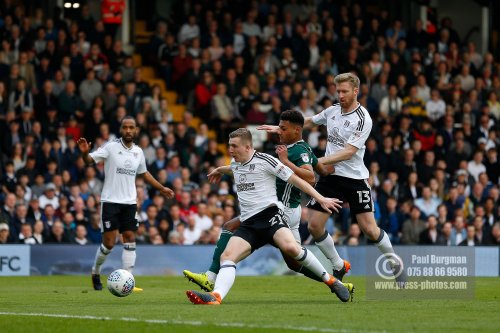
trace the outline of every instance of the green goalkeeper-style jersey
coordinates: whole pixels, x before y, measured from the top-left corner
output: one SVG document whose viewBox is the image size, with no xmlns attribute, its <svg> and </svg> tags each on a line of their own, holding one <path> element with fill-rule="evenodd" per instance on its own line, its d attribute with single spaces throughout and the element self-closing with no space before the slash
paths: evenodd
<svg viewBox="0 0 500 333">
<path fill-rule="evenodd" d="M 293 144 L 287 146 L 288 154 L 288 159 L 295 165 L 299 167 L 305 164 L 309 164 L 314 167 L 318 162 L 317 158 L 314 154 L 311 147 L 307 143 L 301 140 Z M 276 177 L 276 185 L 278 198 L 286 207 L 295 208 L 299 206 L 301 201 L 301 191 L 292 185 Z"/>
</svg>

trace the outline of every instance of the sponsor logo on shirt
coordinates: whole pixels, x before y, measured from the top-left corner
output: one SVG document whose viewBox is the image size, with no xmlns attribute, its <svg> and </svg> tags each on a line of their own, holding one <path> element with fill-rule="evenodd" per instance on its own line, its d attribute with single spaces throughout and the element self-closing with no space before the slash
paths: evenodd
<svg viewBox="0 0 500 333">
<path fill-rule="evenodd" d="M 237 184 L 236 187 L 237 192 L 242 192 L 246 191 L 255 190 L 255 184 L 253 183 L 243 183 L 241 184 Z"/>
<path fill-rule="evenodd" d="M 341 137 L 339 133 L 339 129 L 336 127 L 334 127 L 332 131 L 328 134 L 328 142 L 338 146 L 340 147 L 344 147 L 345 145 L 343 138 Z"/>
<path fill-rule="evenodd" d="M 132 176 L 136 176 L 136 170 L 123 168 L 117 168 L 116 171 L 117 174 L 122 174 Z"/>
</svg>

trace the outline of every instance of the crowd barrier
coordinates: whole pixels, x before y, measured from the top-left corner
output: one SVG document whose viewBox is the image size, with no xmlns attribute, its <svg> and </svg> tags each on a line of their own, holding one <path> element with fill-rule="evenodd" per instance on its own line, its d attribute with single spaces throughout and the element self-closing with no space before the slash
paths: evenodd
<svg viewBox="0 0 500 333">
<path fill-rule="evenodd" d="M 98 245 L 81 246 L 77 245 L 43 245 L 39 246 L 21 245 L 0 245 L 0 276 L 57 275 L 85 275 L 90 273 L 96 250 Z M 187 269 L 194 271 L 205 271 L 211 263 L 214 246 L 210 245 L 178 246 L 169 246 L 138 245 L 136 266 L 134 270 L 134 275 L 150 275 L 154 276 L 171 275 L 182 275 L 182 270 Z M 431 260 L 447 257 L 466 258 L 467 263 L 461 263 L 468 267 L 470 272 L 474 272 L 474 276 L 500 276 L 500 247 L 453 247 L 431 246 L 401 246 L 394 249 L 404 260 L 406 265 L 421 264 L 422 260 Z M 291 273 L 284 262 L 279 251 L 271 246 L 265 246 L 237 265 L 237 275 L 253 276 L 258 275 L 282 275 Z M 338 246 L 338 251 L 341 257 L 349 260 L 352 264 L 351 274 L 355 276 L 362 276 L 371 271 L 370 266 L 374 264 L 381 255 L 375 246 L 366 246 L 350 247 Z M 121 267 L 121 259 L 122 247 L 117 245 L 107 259 L 102 269 L 102 274 L 107 274 L 116 269 Z M 307 248 L 314 253 L 327 268 L 331 266 L 315 245 Z"/>
</svg>

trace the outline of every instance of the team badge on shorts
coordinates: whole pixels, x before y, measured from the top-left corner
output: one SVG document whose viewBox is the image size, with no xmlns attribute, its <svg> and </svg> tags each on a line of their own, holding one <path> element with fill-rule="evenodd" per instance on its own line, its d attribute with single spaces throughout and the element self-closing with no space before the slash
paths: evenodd
<svg viewBox="0 0 500 333">
<path fill-rule="evenodd" d="M 111 222 L 109 221 L 105 221 L 104 224 L 105 224 L 105 228 L 108 229 L 111 227 Z"/>
</svg>

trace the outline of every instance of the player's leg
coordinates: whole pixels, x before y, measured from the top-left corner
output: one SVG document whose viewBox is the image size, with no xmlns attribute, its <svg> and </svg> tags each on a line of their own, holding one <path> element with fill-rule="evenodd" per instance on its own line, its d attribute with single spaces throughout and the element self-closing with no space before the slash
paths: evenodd
<svg viewBox="0 0 500 333">
<path fill-rule="evenodd" d="M 184 270 L 183 273 L 189 281 L 191 281 L 198 285 L 202 289 L 206 291 L 210 292 L 214 289 L 215 281 L 219 272 L 220 266 L 220 256 L 224 251 L 231 237 L 235 231 L 241 224 L 239 216 L 224 223 L 222 232 L 214 250 L 212 262 L 209 269 L 203 273 L 194 273 L 188 270 Z"/>
<path fill-rule="evenodd" d="M 407 276 L 404 270 L 403 262 L 400 257 L 396 255 L 391 242 L 388 236 L 383 229 L 379 228 L 376 222 L 373 212 L 364 212 L 356 214 L 356 218 L 361 229 L 368 238 L 377 246 L 381 253 L 385 255 L 390 264 L 397 282 L 399 283 L 400 287 L 405 287 L 404 285 L 407 280 Z"/>
<path fill-rule="evenodd" d="M 299 230 L 300 221 L 302 213 L 302 206 L 295 207 L 297 208 L 284 207 L 283 212 L 295 240 L 299 245 L 302 243 L 301 240 Z M 300 263 L 292 257 L 282 251 L 281 252 L 283 257 L 288 268 L 296 272 L 301 273 L 305 276 L 309 278 L 319 282 L 324 282 L 321 278 L 317 276 L 306 267 Z"/>
<path fill-rule="evenodd" d="M 379 228 L 376 222 L 373 211 L 374 210 L 371 192 L 371 188 L 365 180 L 353 180 L 346 186 L 350 187 L 346 191 L 351 211 L 355 216 L 360 228 L 369 239 L 376 244 L 379 249 L 388 259 L 392 266 L 397 282 L 406 282 L 406 274 L 404 274 L 402 262 L 400 258 L 395 253 L 389 238 L 387 234 L 383 230 Z"/>
<path fill-rule="evenodd" d="M 115 204 L 107 203 L 101 203 L 101 222 L 102 242 L 97 250 L 92 268 L 92 282 L 94 290 L 102 290 L 102 284 L 100 278 L 101 267 L 110 253 L 114 246 L 118 235 L 118 215 L 119 211 Z"/>
<path fill-rule="evenodd" d="M 131 272 L 135 266 L 136 258 L 136 246 L 135 233 L 138 228 L 138 222 L 136 216 L 137 206 L 134 204 L 130 205 L 120 205 L 120 225 L 119 230 L 122 235 L 123 239 L 122 264 L 122 268 L 130 272 Z"/>
<path fill-rule="evenodd" d="M 300 247 L 295 240 L 290 230 L 284 226 L 275 231 L 272 239 L 274 242 L 283 252 L 292 257 L 306 267 L 325 283 L 330 289 L 341 301 L 346 302 L 351 299 L 351 295 L 348 289 L 338 280 L 329 274 L 312 252 L 310 252 L 305 248 Z"/>
<path fill-rule="evenodd" d="M 248 241 L 236 235 L 236 236 L 231 237 L 224 252 L 221 254 L 221 266 L 215 282 L 214 292 L 208 293 L 203 293 L 191 290 L 187 291 L 186 294 L 192 303 L 197 304 L 202 304 L 215 305 L 220 304 L 231 288 L 234 283 L 236 272 L 236 264 L 251 254 L 252 247 Z"/>
<path fill-rule="evenodd" d="M 330 214 L 323 211 L 322 207 L 316 202 L 311 202 L 309 205 L 310 210 L 308 220 L 308 229 L 313 238 L 315 243 L 325 256 L 332 264 L 334 274 L 338 279 L 342 280 L 344 274 L 348 272 L 350 268 L 350 263 L 342 259 L 337 252 L 333 239 L 326 229 L 325 226 Z M 344 272 L 339 274 L 335 272 Z"/>
<path fill-rule="evenodd" d="M 225 250 L 228 243 L 230 239 L 241 224 L 239 216 L 224 223 L 222 232 L 220 237 L 216 245 L 213 256 L 213 259 L 209 269 L 209 271 L 214 273 L 215 277 L 219 273 L 221 261 L 221 255 Z"/>
<path fill-rule="evenodd" d="M 122 259 L 122 268 L 132 273 L 134 267 L 136 262 L 136 243 L 135 234 L 138 228 L 138 221 L 136 217 L 137 207 L 134 203 L 133 205 L 120 205 L 121 210 L 120 213 L 120 226 L 119 230 L 122 235 L 123 242 Z M 142 288 L 134 287 L 134 292 L 142 291 Z"/>
<path fill-rule="evenodd" d="M 331 261 L 333 269 L 333 273 L 336 278 L 342 280 L 343 276 L 350 268 L 350 264 L 342 259 L 339 255 L 335 247 L 333 239 L 326 229 L 325 226 L 330 214 L 326 212 L 314 199 L 309 202 L 307 206 L 310 210 L 308 220 L 308 229 L 318 247 L 326 257 Z M 341 179 L 340 177 L 330 175 L 326 177 L 321 177 L 315 187 L 318 192 L 324 196 L 332 198 L 342 196 L 343 191 Z"/>
</svg>

